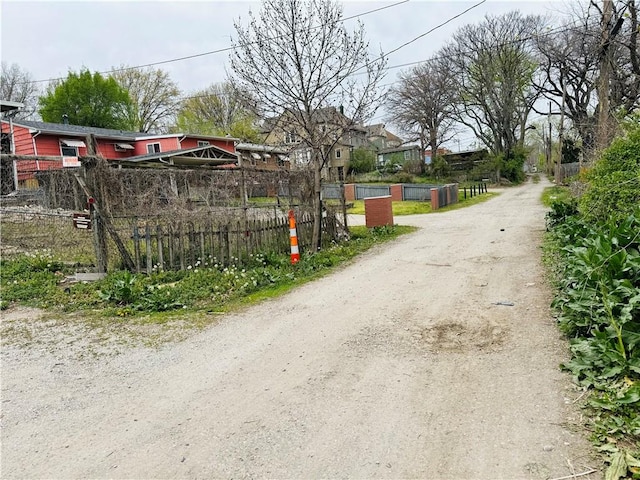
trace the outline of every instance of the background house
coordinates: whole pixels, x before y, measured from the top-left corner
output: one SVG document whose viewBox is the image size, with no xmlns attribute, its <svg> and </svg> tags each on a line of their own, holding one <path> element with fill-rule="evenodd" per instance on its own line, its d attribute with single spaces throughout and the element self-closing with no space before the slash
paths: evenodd
<svg viewBox="0 0 640 480">
<path fill-rule="evenodd" d="M 21 120 L 13 121 L 2 119 L 1 126 L 3 141 L 10 153 L 3 152 L 5 162 L 9 160 L 14 161 L 14 188 L 37 188 L 36 171 L 51 170 L 80 166 L 79 157 L 86 156 L 93 150 L 95 154 L 117 164 L 127 166 L 164 166 L 211 167 L 237 162 L 235 143 L 237 139 L 225 137 L 191 135 L 179 133 L 162 135 L 62 124 Z"/>
<path fill-rule="evenodd" d="M 239 164 L 245 166 L 250 166 L 258 170 L 266 170 L 273 171 L 290 169 L 290 162 L 287 149 L 285 148 L 269 145 L 246 143 L 238 143 L 235 148 L 239 158 Z"/>
<path fill-rule="evenodd" d="M 421 146 L 417 145 L 405 145 L 394 147 L 381 149 L 377 155 L 377 164 L 378 168 L 388 167 L 392 170 L 398 170 L 400 166 L 416 165 L 419 172 L 420 163 L 423 159 Z"/>
<path fill-rule="evenodd" d="M 344 180 L 354 150 L 360 148 L 376 152 L 384 149 L 401 145 L 402 139 L 387 130 L 384 124 L 377 124 L 369 126 L 358 125 L 344 115 L 342 108 L 328 107 L 315 111 L 318 135 L 323 136 L 327 151 L 327 161 L 323 169 L 323 178 L 328 181 L 337 181 Z M 284 114 L 279 117 L 266 120 L 264 124 L 265 143 L 279 146 L 287 150 L 291 163 L 291 169 L 305 168 L 310 164 L 312 153 L 305 139 L 305 133 L 300 131 L 290 114 Z"/>
<path fill-rule="evenodd" d="M 366 127 L 368 142 L 379 152 L 385 149 L 389 149 L 401 146 L 403 140 L 399 137 L 386 129 L 385 124 L 374 124 Z"/>
</svg>

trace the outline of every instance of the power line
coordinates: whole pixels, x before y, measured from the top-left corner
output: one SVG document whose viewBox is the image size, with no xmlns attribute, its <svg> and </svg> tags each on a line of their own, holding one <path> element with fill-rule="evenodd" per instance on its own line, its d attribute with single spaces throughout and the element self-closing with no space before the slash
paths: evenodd
<svg viewBox="0 0 640 480">
<path fill-rule="evenodd" d="M 494 47 L 498 48 L 531 40 L 538 39 L 564 32 L 569 31 L 575 27 L 565 26 L 552 29 L 542 34 L 536 34 L 497 44 Z M 389 53 L 393 53 L 430 33 L 439 28 L 445 25 L 454 19 L 462 15 L 471 9 L 476 7 L 487 0 L 483 1 L 475 5 L 437 26 L 394 49 Z M 385 67 L 383 71 L 388 71 L 393 69 L 420 64 L 437 60 L 445 60 L 453 58 L 453 55 L 435 55 L 428 59 Z M 182 97 L 176 101 L 181 102 L 191 99 L 198 98 L 206 98 L 208 94 L 196 94 Z M 391 82 L 380 85 L 380 87 L 392 86 L 400 82 L 396 80 Z M 465 54 L 473 53 L 473 49 L 459 52 Z M 360 75 L 363 73 L 354 73 L 351 75 Z M 383 57 L 377 57 L 374 61 L 378 60 Z M 215 94 L 218 96 L 224 96 L 224 94 Z"/>
<path fill-rule="evenodd" d="M 465 10 L 441 23 L 436 26 L 394 49 L 386 53 L 386 55 L 390 55 L 411 44 L 438 29 L 446 25 L 452 21 L 460 17 L 470 11 L 478 7 L 488 0 L 481 0 L 481 1 L 473 5 Z"/>
<path fill-rule="evenodd" d="M 457 14 L 451 17 L 445 21 L 435 26 L 386 53 L 376 58 L 359 69 L 365 68 L 369 65 L 408 46 L 421 38 L 422 38 L 438 29 L 439 29 L 470 11 L 478 7 L 488 0 L 482 0 L 477 3 Z M 405 0 L 404 2 L 401 2 L 367 12 L 367 14 L 404 3 L 409 0 Z M 181 98 L 179 101 L 184 101 L 193 98 L 203 97 L 203 95 L 195 95 Z M 344 20 L 351 19 L 362 15 L 354 15 L 354 16 L 343 19 Z M 397 67 L 388 67 L 383 70 L 389 70 Z M 351 75 L 358 75 L 359 73 L 355 72 Z M 391 85 L 395 82 L 381 86 Z"/>
<path fill-rule="evenodd" d="M 117 72 L 133 70 L 172 63 L 230 51 L 242 46 L 247 46 L 252 44 L 248 43 L 199 53 L 191 55 L 165 60 L 129 67 L 122 68 L 106 71 L 96 72 L 102 74 L 107 74 Z M 366 11 L 362 13 L 343 18 L 339 22 L 341 23 L 352 19 L 357 18 L 401 5 L 410 1 L 411 0 L 402 0 L 392 4 Z M 32 81 L 23 83 L 40 83 L 64 80 L 66 77 L 58 77 L 56 78 L 52 78 Z M 269 40 L 275 40 L 286 37 L 286 33 L 272 38 Z M 312 29 L 321 28 L 321 24 L 320 26 L 313 27 Z"/>
</svg>

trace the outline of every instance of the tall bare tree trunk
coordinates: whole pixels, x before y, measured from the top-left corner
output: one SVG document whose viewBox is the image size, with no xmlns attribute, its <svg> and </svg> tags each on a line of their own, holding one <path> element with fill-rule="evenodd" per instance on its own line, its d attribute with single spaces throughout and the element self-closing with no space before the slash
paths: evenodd
<svg viewBox="0 0 640 480">
<path fill-rule="evenodd" d="M 316 156 L 314 167 L 314 189 L 313 206 L 314 216 L 312 242 L 312 247 L 313 251 L 317 251 L 321 249 L 322 223 L 322 210 L 321 187 L 321 178 L 322 164 Z"/>
</svg>

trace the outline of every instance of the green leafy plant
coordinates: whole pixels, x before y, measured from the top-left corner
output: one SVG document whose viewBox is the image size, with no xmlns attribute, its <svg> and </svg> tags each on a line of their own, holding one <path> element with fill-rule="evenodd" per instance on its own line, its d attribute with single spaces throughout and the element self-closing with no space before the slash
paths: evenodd
<svg viewBox="0 0 640 480">
<path fill-rule="evenodd" d="M 22 303 L 29 306 L 40 307 L 49 307 L 63 302 L 62 292 L 57 287 L 58 283 L 63 280 L 69 269 L 47 249 L 27 254 L 23 254 L 13 258 L 0 260 L 0 291 L 2 299 L 0 309 L 6 309 L 13 303 Z"/>
<path fill-rule="evenodd" d="M 640 448 L 640 210 L 638 206 L 627 217 L 611 216 L 608 221 L 595 224 L 578 214 L 574 202 L 554 202 L 546 221 L 551 231 L 547 241 L 554 254 L 553 271 L 557 291 L 552 305 L 558 312 L 558 321 L 562 330 L 572 337 L 570 344 L 572 358 L 562 366 L 574 375 L 575 381 L 592 391 L 591 398 L 587 404 L 594 441 L 602 451 L 611 454 L 606 478 L 617 479 L 627 476 L 630 471 L 634 479 L 640 472 L 637 459 Z"/>
<path fill-rule="evenodd" d="M 569 218 L 576 215 L 578 212 L 577 200 L 572 198 L 568 200 L 554 200 L 551 204 L 551 210 L 547 213 L 545 218 L 547 227 L 548 230 L 564 222 Z"/>
</svg>

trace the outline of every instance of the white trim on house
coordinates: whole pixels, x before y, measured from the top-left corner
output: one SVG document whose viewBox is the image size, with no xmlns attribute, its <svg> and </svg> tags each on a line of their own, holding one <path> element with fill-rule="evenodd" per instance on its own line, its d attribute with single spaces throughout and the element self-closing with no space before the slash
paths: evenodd
<svg viewBox="0 0 640 480">
<path fill-rule="evenodd" d="M 81 140 L 65 139 L 61 139 L 60 141 L 64 146 L 69 147 L 79 147 L 86 148 L 86 144 L 82 141 Z"/>
</svg>

